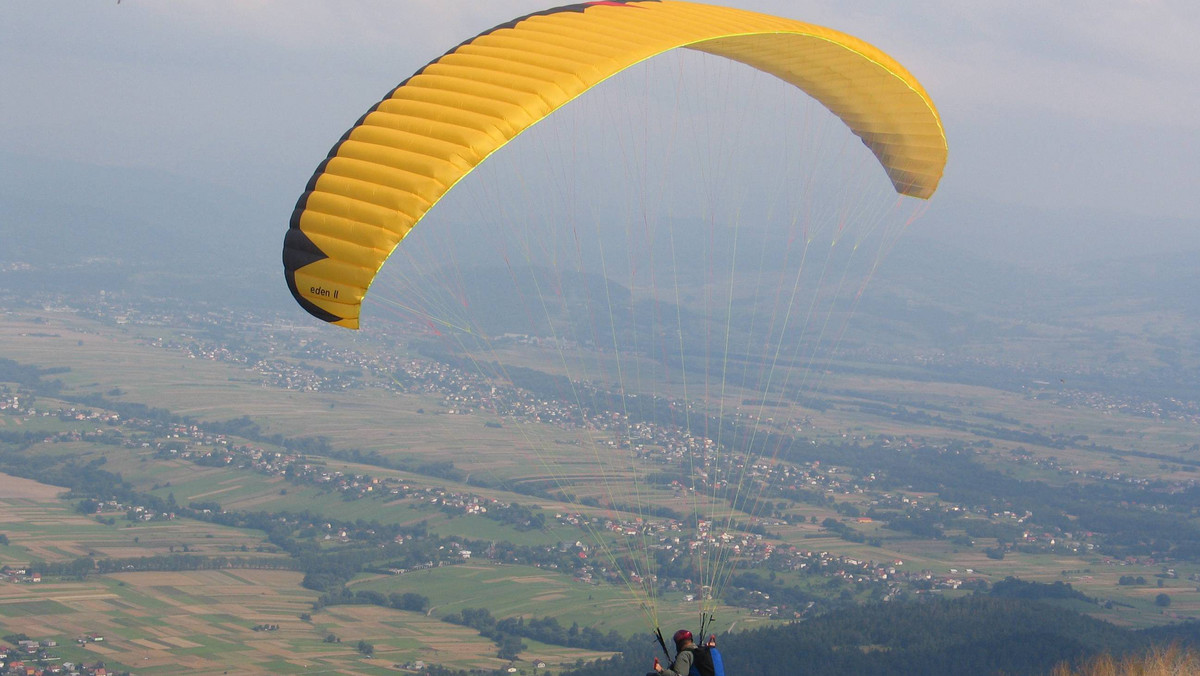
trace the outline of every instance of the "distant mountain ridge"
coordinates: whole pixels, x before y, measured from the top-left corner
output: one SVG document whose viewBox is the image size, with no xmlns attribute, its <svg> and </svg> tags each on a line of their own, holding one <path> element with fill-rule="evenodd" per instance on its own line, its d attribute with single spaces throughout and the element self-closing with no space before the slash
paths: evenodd
<svg viewBox="0 0 1200 676">
<path fill-rule="evenodd" d="M 199 185 L 182 177 L 154 171 L 22 158 L 9 155 L 0 160 L 0 242 L 0 286 L 81 293 L 97 289 L 212 301 L 223 296 L 240 305 L 246 295 L 260 303 L 274 295 L 281 303 L 287 291 L 266 292 L 267 278 L 273 279 L 279 269 L 279 242 L 290 211 L 272 220 L 261 202 L 215 185 Z"/>
<path fill-rule="evenodd" d="M 4 156 L 0 171 L 0 287 L 37 291 L 89 292 L 101 289 L 263 309 L 302 316 L 283 286 L 279 255 L 292 203 L 277 195 L 251 197 L 225 188 L 159 172 Z M 1098 317 L 1124 313 L 1134 331 L 1133 318 L 1151 312 L 1173 313 L 1186 318 L 1200 318 L 1200 251 L 1181 250 L 1170 253 L 1051 266 L 1024 266 L 961 248 L 916 226 L 884 260 L 861 299 L 846 339 L 848 346 L 870 343 L 880 338 L 947 347 L 1003 336 L 1020 338 L 1036 325 L 1077 327 Z M 504 330 L 519 331 L 515 317 L 502 311 L 504 304 L 484 303 L 485 320 Z M 643 301 L 630 296 L 619 275 L 607 285 L 619 308 Z M 606 285 L 584 272 L 566 281 L 580 293 L 597 292 Z M 1185 328 L 1175 328 L 1181 335 L 1163 337 L 1166 349 L 1181 349 L 1191 342 Z M 499 273 L 479 268 L 469 275 L 489 286 Z M 687 241 L 680 243 L 680 256 L 700 256 Z M 682 316 L 694 324 L 685 303 Z"/>
</svg>

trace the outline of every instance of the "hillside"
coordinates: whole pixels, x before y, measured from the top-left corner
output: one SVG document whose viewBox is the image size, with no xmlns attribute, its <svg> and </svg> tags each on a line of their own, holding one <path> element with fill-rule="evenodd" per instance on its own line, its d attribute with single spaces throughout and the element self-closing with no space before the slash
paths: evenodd
<svg viewBox="0 0 1200 676">
<path fill-rule="evenodd" d="M 1034 602 L 1024 602 L 975 596 L 952 600 L 931 600 L 913 603 L 873 605 L 836 611 L 809 621 L 778 628 L 756 630 L 722 637 L 719 644 L 728 673 L 751 673 L 778 676 L 796 673 L 815 676 L 910 676 L 914 674 L 937 674 L 941 676 L 976 676 L 990 674 L 1049 674 L 1059 663 L 1074 663 L 1102 652 L 1121 656 L 1144 650 L 1163 641 L 1155 631 L 1128 631 L 1084 616 L 1067 609 Z M 645 671 L 657 651 L 646 646 L 636 653 L 568 672 L 569 676 L 598 676 Z M 1178 636 L 1183 645 L 1196 645 L 1200 638 L 1200 625 L 1190 625 L 1186 637 Z"/>
</svg>

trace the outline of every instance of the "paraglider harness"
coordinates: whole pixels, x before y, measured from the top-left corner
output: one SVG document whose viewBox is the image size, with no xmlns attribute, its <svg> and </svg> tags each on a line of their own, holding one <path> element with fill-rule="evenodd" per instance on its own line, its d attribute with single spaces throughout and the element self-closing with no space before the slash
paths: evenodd
<svg viewBox="0 0 1200 676">
<path fill-rule="evenodd" d="M 685 649 L 693 654 L 692 665 L 688 676 L 725 676 L 722 657 L 718 649 L 714 646 L 703 646 L 695 645 L 694 647 Z M 655 636 L 669 662 L 673 662 L 660 628 L 655 627 Z"/>
<path fill-rule="evenodd" d="M 724 676 L 723 663 L 719 650 L 715 647 L 705 645 L 684 649 L 694 655 L 689 676 Z"/>
</svg>

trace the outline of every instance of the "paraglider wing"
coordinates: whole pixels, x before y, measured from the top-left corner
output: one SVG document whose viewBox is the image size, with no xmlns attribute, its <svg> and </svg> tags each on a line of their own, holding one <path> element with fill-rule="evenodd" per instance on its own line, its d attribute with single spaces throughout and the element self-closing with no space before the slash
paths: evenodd
<svg viewBox="0 0 1200 676">
<path fill-rule="evenodd" d="M 835 114 L 871 149 L 899 193 L 925 199 L 933 195 L 942 174 L 947 148 L 938 113 L 919 83 L 888 55 L 852 36 L 797 21 L 730 8 L 672 0 L 631 0 L 583 3 L 532 14 L 487 31 L 438 58 L 393 90 L 344 135 L 315 173 L 294 210 L 282 257 L 289 288 L 302 307 L 321 320 L 358 329 L 360 304 L 378 269 L 409 231 L 447 191 L 487 157 L 530 126 L 600 82 L 641 61 L 681 46 L 743 62 L 798 86 Z"/>
</svg>

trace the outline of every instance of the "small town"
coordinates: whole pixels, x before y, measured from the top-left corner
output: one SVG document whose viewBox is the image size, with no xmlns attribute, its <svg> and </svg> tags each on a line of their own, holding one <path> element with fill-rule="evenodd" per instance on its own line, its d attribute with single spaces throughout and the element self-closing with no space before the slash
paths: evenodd
<svg viewBox="0 0 1200 676">
<path fill-rule="evenodd" d="M 54 640 L 37 641 L 17 638 L 13 647 L 0 645 L 0 674 L 7 676 L 119 676 L 116 672 L 108 671 L 102 661 L 76 664 L 70 661 L 65 661 L 55 655 L 55 650 L 58 646 Z M 98 634 L 89 634 L 76 639 L 76 643 L 83 645 L 105 641 L 104 637 Z"/>
</svg>

